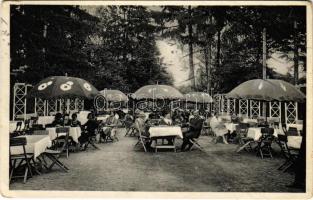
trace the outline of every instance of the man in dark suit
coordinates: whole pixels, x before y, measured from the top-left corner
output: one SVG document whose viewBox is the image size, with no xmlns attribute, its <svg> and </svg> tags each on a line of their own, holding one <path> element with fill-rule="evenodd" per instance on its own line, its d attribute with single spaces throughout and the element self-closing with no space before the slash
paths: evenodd
<svg viewBox="0 0 313 200">
<path fill-rule="evenodd" d="M 203 119 L 200 117 L 199 113 L 200 112 L 196 110 L 193 114 L 194 117 L 190 119 L 189 126 L 189 127 L 188 131 L 184 132 L 183 133 L 183 143 L 181 147 L 181 151 L 190 150 L 193 145 L 189 140 L 194 138 L 198 138 L 201 132 L 202 127 L 203 123 Z M 187 145 L 189 146 L 187 147 L 189 148 L 185 149 Z"/>
</svg>

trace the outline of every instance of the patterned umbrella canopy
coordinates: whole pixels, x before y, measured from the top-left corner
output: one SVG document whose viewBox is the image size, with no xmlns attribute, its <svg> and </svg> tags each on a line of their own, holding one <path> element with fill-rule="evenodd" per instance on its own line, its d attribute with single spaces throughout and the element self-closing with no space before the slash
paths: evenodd
<svg viewBox="0 0 313 200">
<path fill-rule="evenodd" d="M 114 102 L 126 102 L 128 101 L 128 97 L 122 92 L 119 90 L 115 90 L 105 89 L 101 91 L 100 90 L 100 94 L 104 96 L 105 97 L 107 101 Z"/>
<path fill-rule="evenodd" d="M 32 88 L 28 95 L 28 97 L 35 97 L 45 99 L 69 98 L 75 98 L 79 97 L 84 98 L 91 99 L 97 95 L 99 93 L 97 89 L 92 85 L 88 82 L 82 79 L 73 77 L 61 76 L 50 76 L 52 77 L 45 78 Z"/>
<path fill-rule="evenodd" d="M 187 102 L 200 103 L 212 103 L 213 101 L 212 97 L 207 93 L 201 92 L 191 92 L 189 93 L 188 93 L 184 95 L 185 99 Z"/>
<path fill-rule="evenodd" d="M 250 99 L 270 101 L 274 100 L 283 101 L 294 101 L 301 102 L 305 100 L 305 95 L 293 85 L 282 80 L 270 79 L 262 80 L 264 79 L 254 79 L 245 82 L 241 84 L 236 87 L 225 96 L 228 98 L 235 98 Z"/>
<path fill-rule="evenodd" d="M 183 96 L 178 90 L 173 87 L 166 85 L 146 85 L 148 86 L 144 86 L 139 89 L 134 93 L 133 92 L 132 98 L 139 100 L 140 99 L 167 99 L 171 100 L 175 99 L 179 99 L 183 98 Z"/>
</svg>

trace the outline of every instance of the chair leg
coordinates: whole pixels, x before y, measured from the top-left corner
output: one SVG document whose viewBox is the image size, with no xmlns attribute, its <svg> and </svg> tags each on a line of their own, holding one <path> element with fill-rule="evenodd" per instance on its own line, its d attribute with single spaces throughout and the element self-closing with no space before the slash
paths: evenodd
<svg viewBox="0 0 313 200">
<path fill-rule="evenodd" d="M 16 160 L 14 160 L 13 163 L 10 174 L 9 181 L 10 183 L 11 181 L 15 167 L 16 163 Z"/>
<path fill-rule="evenodd" d="M 39 175 L 41 175 L 41 174 L 36 167 L 36 163 L 34 159 L 34 157 L 32 157 L 31 160 L 34 166 L 34 168 L 35 172 Z"/>
<path fill-rule="evenodd" d="M 100 149 L 92 142 L 91 145 L 96 149 Z"/>
<path fill-rule="evenodd" d="M 190 148 L 190 152 L 194 146 L 200 150 L 200 151 L 204 151 L 203 150 L 202 146 L 196 141 L 191 139 L 188 141 L 194 145 Z"/>
<path fill-rule="evenodd" d="M 285 172 L 290 168 L 292 167 L 294 163 L 292 162 L 288 163 L 288 164 L 285 168 L 284 170 L 283 168 L 283 172 Z"/>
<path fill-rule="evenodd" d="M 27 180 L 28 176 L 28 167 L 25 167 L 25 170 L 23 183 L 25 184 Z"/>
<path fill-rule="evenodd" d="M 237 153 L 246 148 L 251 142 L 250 141 L 246 143 L 245 143 L 237 149 L 236 153 L 237 151 Z"/>
<path fill-rule="evenodd" d="M 263 153 L 261 147 L 259 150 L 262 160 L 263 158 Z"/>
<path fill-rule="evenodd" d="M 68 171 L 66 170 L 70 170 L 61 162 L 60 162 L 56 156 L 48 154 L 47 156 L 52 162 L 52 163 L 48 168 L 50 171 L 54 165 L 57 164 L 60 168 L 66 172 Z"/>
<path fill-rule="evenodd" d="M 44 157 L 44 154 L 43 154 L 36 159 L 40 160 L 41 163 L 45 169 L 48 169 L 48 165 Z"/>
<path fill-rule="evenodd" d="M 142 144 L 145 152 L 147 152 L 147 150 L 145 146 L 144 142 L 142 138 L 140 138 Z"/>
<path fill-rule="evenodd" d="M 140 143 L 139 139 L 138 142 L 133 146 L 135 147 Z"/>
<path fill-rule="evenodd" d="M 271 158 L 273 158 L 271 150 L 271 148 L 272 147 L 268 146 L 268 150 Z"/>
<path fill-rule="evenodd" d="M 30 162 L 30 161 L 27 157 L 26 159 L 27 167 L 29 171 L 30 175 L 31 178 L 33 176 L 31 167 Z"/>
<path fill-rule="evenodd" d="M 126 128 L 126 131 L 125 136 L 127 136 L 129 131 L 130 131 L 130 128 Z"/>
</svg>

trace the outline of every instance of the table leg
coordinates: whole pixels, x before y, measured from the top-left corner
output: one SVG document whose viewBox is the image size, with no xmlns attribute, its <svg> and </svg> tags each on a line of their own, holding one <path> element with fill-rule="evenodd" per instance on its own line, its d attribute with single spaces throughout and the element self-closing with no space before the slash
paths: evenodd
<svg viewBox="0 0 313 200">
<path fill-rule="evenodd" d="M 176 147 L 175 138 L 173 138 L 174 151 L 175 153 L 176 151 Z"/>
</svg>

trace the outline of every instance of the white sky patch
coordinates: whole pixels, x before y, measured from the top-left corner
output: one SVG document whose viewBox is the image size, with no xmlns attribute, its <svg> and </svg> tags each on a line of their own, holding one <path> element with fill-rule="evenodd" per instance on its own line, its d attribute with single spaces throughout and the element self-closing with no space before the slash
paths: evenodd
<svg viewBox="0 0 313 200">
<path fill-rule="evenodd" d="M 184 52 L 175 44 L 172 45 L 172 41 L 170 45 L 167 41 L 163 40 L 158 40 L 156 43 L 164 62 L 168 68 L 167 68 L 169 71 L 173 76 L 174 81 L 174 85 L 177 86 L 183 85 L 189 83 L 189 81 L 185 81 L 188 79 L 189 72 L 188 67 L 188 57 L 184 57 Z"/>
<path fill-rule="evenodd" d="M 275 71 L 281 74 L 286 75 L 290 70 L 293 66 L 293 62 L 291 62 L 287 60 L 279 58 L 279 54 L 273 54 L 270 56 L 272 57 L 267 60 L 267 64 L 269 68 L 273 68 L 274 70 Z"/>
</svg>

